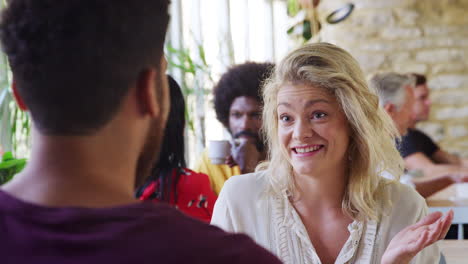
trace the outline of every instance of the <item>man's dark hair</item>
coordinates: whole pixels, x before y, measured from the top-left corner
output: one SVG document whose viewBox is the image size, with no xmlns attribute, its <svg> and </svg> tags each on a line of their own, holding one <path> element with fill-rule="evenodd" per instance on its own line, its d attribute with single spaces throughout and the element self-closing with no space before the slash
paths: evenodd
<svg viewBox="0 0 468 264">
<path fill-rule="evenodd" d="M 254 98 L 263 105 L 263 101 L 261 95 L 261 87 L 264 81 L 269 77 L 274 65 L 270 63 L 262 63 L 246 62 L 246 63 L 234 66 L 224 73 L 214 89 L 214 105 L 217 117 L 218 120 L 227 128 L 229 128 L 229 113 L 232 102 L 238 97 L 245 96 Z"/>
<path fill-rule="evenodd" d="M 18 91 L 29 110 L 36 126 L 42 133 L 54 135 L 79 135 L 92 133 L 112 119 L 123 99 L 140 74 L 150 68 L 159 68 L 168 21 L 168 0 L 143 1 L 135 0 L 13 0 L 4 11 L 0 27 L 0 36 L 4 51 L 8 56 Z"/>
<path fill-rule="evenodd" d="M 177 194 L 176 189 L 178 180 L 183 168 L 186 168 L 184 141 L 185 117 L 185 101 L 180 87 L 174 79 L 168 75 L 170 95 L 170 101 L 171 105 L 162 145 L 159 159 L 154 166 L 146 184 L 139 188 L 136 192 L 137 197 L 141 196 L 146 187 L 153 181 L 159 181 L 159 188 L 157 191 L 157 199 L 164 201 L 169 202 L 172 192 L 177 201 Z M 174 169 L 178 170 L 176 179 L 171 178 Z"/>
<path fill-rule="evenodd" d="M 415 85 L 417 86 L 426 84 L 427 80 L 425 75 L 416 73 L 411 73 L 412 76 L 415 77 L 416 81 L 416 84 Z"/>
</svg>

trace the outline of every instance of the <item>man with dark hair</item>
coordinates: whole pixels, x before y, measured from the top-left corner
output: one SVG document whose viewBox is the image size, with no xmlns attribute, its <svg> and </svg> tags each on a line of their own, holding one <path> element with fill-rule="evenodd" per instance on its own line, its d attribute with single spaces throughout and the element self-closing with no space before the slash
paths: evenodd
<svg viewBox="0 0 468 264">
<path fill-rule="evenodd" d="M 455 155 L 449 153 L 440 148 L 432 139 L 423 132 L 415 127 L 418 122 L 428 120 L 430 108 L 429 89 L 426 82 L 426 76 L 419 74 L 412 74 L 416 79 L 416 84 L 413 89 L 415 100 L 412 109 L 412 122 L 407 134 L 402 139 L 400 147 L 400 151 L 405 161 L 406 168 L 410 170 L 421 170 L 425 175 L 438 174 L 449 174 L 468 175 L 468 160 L 462 159 Z"/>
<path fill-rule="evenodd" d="M 196 165 L 195 170 L 209 175 L 212 188 L 218 195 L 226 180 L 231 176 L 253 172 L 260 161 L 264 160 L 266 156 L 266 152 L 263 140 L 260 131 L 262 124 L 261 112 L 263 103 L 260 89 L 263 82 L 269 77 L 274 65 L 270 63 L 260 63 L 248 62 L 243 64 L 237 65 L 231 68 L 223 75 L 214 89 L 214 105 L 217 118 L 229 131 L 233 139 L 233 145 L 230 156 L 226 157 L 226 164 L 217 165 L 211 163 L 206 151 Z"/>
<path fill-rule="evenodd" d="M 163 47 L 168 21 L 168 1 L 88 0 L 13 0 L 4 11 L 0 27 L 0 36 L 3 47 L 8 56 L 14 77 L 13 92 L 19 106 L 30 112 L 33 123 L 33 142 L 30 159 L 26 168 L 10 182 L 2 186 L 0 192 L 0 254 L 4 263 L 177 263 L 278 263 L 277 259 L 243 235 L 229 235 L 216 228 L 186 217 L 173 208 L 159 204 L 138 202 L 133 196 L 134 188 L 142 183 L 158 156 L 169 107 L 167 82 Z"/>
</svg>

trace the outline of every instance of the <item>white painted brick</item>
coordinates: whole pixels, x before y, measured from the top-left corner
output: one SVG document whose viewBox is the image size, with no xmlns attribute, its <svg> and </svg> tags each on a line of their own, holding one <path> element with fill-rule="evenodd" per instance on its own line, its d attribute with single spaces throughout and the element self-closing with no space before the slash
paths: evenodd
<svg viewBox="0 0 468 264">
<path fill-rule="evenodd" d="M 337 25 L 331 25 L 324 23 L 321 33 L 323 41 L 333 40 L 333 42 L 349 51 L 360 63 L 365 72 L 386 71 L 409 72 L 420 72 L 428 75 L 429 86 L 432 90 L 431 97 L 433 105 L 429 122 L 425 122 L 420 125 L 436 142 L 440 142 L 442 147 L 450 151 L 468 155 L 468 0 L 419 1 L 413 0 L 354 0 L 355 8 L 353 13 L 348 19 Z M 346 3 L 346 0 L 337 0 L 333 1 L 321 1 L 319 8 L 326 7 L 330 8 L 319 12 L 324 17 L 332 11 Z"/>
<path fill-rule="evenodd" d="M 449 25 L 440 26 L 428 24 L 423 27 L 423 31 L 425 36 L 433 36 L 437 37 L 444 36 L 444 35 L 449 36 L 453 34 L 460 35 L 460 34 L 464 35 L 468 35 L 468 32 L 466 32 L 466 26 L 447 26 Z"/>
<path fill-rule="evenodd" d="M 359 63 L 362 69 L 366 72 L 376 70 L 381 66 L 382 66 L 385 61 L 385 57 L 383 54 L 379 53 L 360 53 L 358 54 L 353 54 L 353 55 Z"/>
<path fill-rule="evenodd" d="M 349 22 L 347 19 L 347 23 L 348 23 L 354 27 L 365 27 L 369 28 L 376 27 L 387 27 L 395 24 L 395 19 L 391 9 L 387 9 L 380 12 L 362 12 L 356 11 L 353 15 L 349 17 Z"/>
<path fill-rule="evenodd" d="M 427 40 L 423 38 L 416 38 L 418 39 L 414 39 L 402 40 L 398 41 L 400 47 L 404 50 L 412 50 L 425 48 L 429 45 Z"/>
<path fill-rule="evenodd" d="M 431 98 L 432 102 L 442 105 L 455 105 L 468 104 L 468 91 L 450 91 L 452 92 L 448 92 L 440 94 L 431 94 Z"/>
<path fill-rule="evenodd" d="M 392 64 L 400 64 L 407 63 L 410 59 L 410 53 L 408 52 L 400 52 L 396 53 L 393 53 L 390 57 L 389 55 L 389 60 L 390 60 Z"/>
<path fill-rule="evenodd" d="M 382 37 L 390 40 L 401 39 L 415 39 L 421 36 L 422 35 L 422 31 L 418 28 L 412 27 L 404 28 L 406 27 L 385 27 L 382 31 L 381 35 Z"/>
<path fill-rule="evenodd" d="M 468 106 L 464 106 L 466 107 L 448 107 L 436 110 L 436 114 L 435 117 L 440 120 L 447 120 L 459 118 L 467 118 L 468 116 Z"/>
<path fill-rule="evenodd" d="M 458 72 L 463 71 L 466 67 L 464 63 L 462 62 L 454 62 L 452 63 L 437 64 L 433 66 L 432 67 L 432 74 L 449 73 Z"/>
<path fill-rule="evenodd" d="M 417 126 L 417 127 L 430 136 L 433 140 L 437 142 L 444 138 L 445 131 L 443 126 L 439 123 L 429 122 L 425 122 L 423 123 L 419 123 Z"/>
<path fill-rule="evenodd" d="M 443 149 L 449 153 L 462 157 L 466 157 L 464 156 L 468 155 L 468 151 L 463 151 L 459 149 L 459 146 L 463 144 L 467 144 L 468 144 L 468 141 L 465 141 L 465 142 L 457 140 L 458 149 L 457 146 L 450 146 L 450 144 L 443 144 L 449 146 L 442 146 Z M 461 142 L 462 144 L 460 144 Z"/>
<path fill-rule="evenodd" d="M 448 74 L 444 75 L 440 75 L 433 78 L 429 79 L 428 84 L 430 88 L 436 90 L 447 89 L 452 89 L 467 88 L 468 86 L 468 76 L 466 75 L 451 74 Z"/>
<path fill-rule="evenodd" d="M 465 126 L 461 125 L 457 125 L 455 126 L 449 126 L 448 131 L 449 135 L 454 138 L 456 138 L 463 137 L 468 135 L 468 128 Z"/>
<path fill-rule="evenodd" d="M 458 47 L 463 48 L 467 46 L 468 46 L 468 37 L 458 36 L 460 35 L 455 35 L 449 34 L 451 35 L 445 36 L 442 39 L 440 36 L 435 38 L 427 39 L 428 43 L 428 47 L 448 47 L 446 48 L 453 47 Z"/>
<path fill-rule="evenodd" d="M 408 6 L 416 2 L 416 0 L 390 0 L 392 1 L 386 0 L 385 1 L 379 0 L 362 0 L 358 1 L 354 1 L 356 5 L 356 8 L 387 8 L 404 7 Z M 325 2 L 334 2 L 332 1 L 322 1 Z"/>
<path fill-rule="evenodd" d="M 460 146 L 467 147 L 468 148 L 468 140 L 464 140 L 466 141 L 459 141 L 456 143 Z M 468 149 L 466 150 L 468 151 Z M 466 154 L 465 156 L 467 156 Z"/>
<path fill-rule="evenodd" d="M 463 50 L 457 49 L 432 49 L 434 50 L 429 50 L 421 51 L 416 54 L 416 60 L 423 62 L 429 62 L 436 63 L 441 62 L 458 61 L 462 61 L 464 57 L 465 53 Z"/>
<path fill-rule="evenodd" d="M 421 14 L 413 10 L 411 10 L 400 8 L 395 8 L 394 11 L 399 22 L 404 25 L 411 25 L 411 26 L 416 24 L 417 20 L 420 15 Z"/>
<path fill-rule="evenodd" d="M 387 52 L 395 49 L 395 46 L 392 44 L 394 43 L 386 42 L 367 42 L 369 43 L 364 43 L 358 47 L 362 50 L 365 51 Z"/>
<path fill-rule="evenodd" d="M 358 43 L 362 43 L 362 39 L 368 39 L 373 38 L 378 36 L 378 29 L 376 28 L 362 29 L 364 28 L 357 28 L 347 25 L 325 25 L 320 32 L 321 41 L 325 41 L 327 42 L 334 43 L 341 47 L 341 46 L 352 43 L 354 44 Z"/>
<path fill-rule="evenodd" d="M 410 63 L 402 63 L 397 65 L 398 64 L 393 65 L 394 70 L 398 72 L 409 72 L 424 73 L 428 70 L 428 66 L 426 64 Z"/>
</svg>

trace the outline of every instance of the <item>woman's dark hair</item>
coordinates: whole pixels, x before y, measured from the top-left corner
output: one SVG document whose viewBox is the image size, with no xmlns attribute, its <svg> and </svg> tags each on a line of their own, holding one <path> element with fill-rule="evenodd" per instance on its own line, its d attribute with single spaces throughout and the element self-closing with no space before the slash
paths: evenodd
<svg viewBox="0 0 468 264">
<path fill-rule="evenodd" d="M 182 173 L 182 169 L 186 167 L 184 141 L 185 117 L 185 101 L 181 89 L 177 83 L 172 77 L 168 75 L 169 88 L 170 92 L 170 110 L 164 136 L 162 143 L 160 157 L 153 168 L 147 183 L 137 190 L 136 195 L 137 197 L 141 196 L 144 189 L 153 181 L 159 181 L 159 188 L 154 195 L 159 200 L 168 202 L 171 196 L 171 192 L 174 192 L 175 198 L 177 199 L 176 187 L 179 179 L 179 175 Z M 176 178 L 172 180 L 172 174 L 174 169 L 177 169 Z"/>
<path fill-rule="evenodd" d="M 263 63 L 247 62 L 243 64 L 235 65 L 222 75 L 218 83 L 214 89 L 214 106 L 218 120 L 227 128 L 229 128 L 229 113 L 232 102 L 238 97 L 245 96 L 253 98 L 263 105 L 263 101 L 261 95 L 261 88 L 262 84 L 269 76 L 274 67 L 274 65 L 270 63 Z"/>
</svg>

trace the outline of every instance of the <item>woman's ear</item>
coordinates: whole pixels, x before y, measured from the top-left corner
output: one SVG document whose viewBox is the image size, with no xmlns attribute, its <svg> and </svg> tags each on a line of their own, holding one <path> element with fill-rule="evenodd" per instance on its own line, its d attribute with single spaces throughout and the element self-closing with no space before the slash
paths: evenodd
<svg viewBox="0 0 468 264">
<path fill-rule="evenodd" d="M 17 88 L 16 81 L 13 79 L 11 86 L 13 93 L 14 98 L 19 108 L 23 111 L 27 111 L 28 109 L 19 93 Z"/>
</svg>

